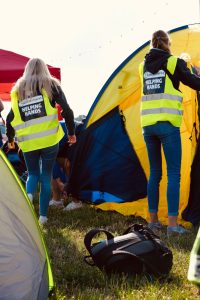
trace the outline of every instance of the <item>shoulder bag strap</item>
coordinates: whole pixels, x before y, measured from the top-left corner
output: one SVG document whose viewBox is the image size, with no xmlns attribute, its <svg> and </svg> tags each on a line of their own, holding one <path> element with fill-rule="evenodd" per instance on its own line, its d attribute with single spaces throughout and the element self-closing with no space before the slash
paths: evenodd
<svg viewBox="0 0 200 300">
<path fill-rule="evenodd" d="M 95 235 L 99 233 L 105 233 L 107 237 L 108 241 L 109 239 L 113 239 L 114 237 L 111 233 L 103 229 L 100 229 L 96 228 L 98 229 L 93 229 L 91 230 L 85 235 L 84 242 L 86 248 L 90 254 L 91 255 L 92 255 L 91 248 L 91 242 Z"/>
</svg>

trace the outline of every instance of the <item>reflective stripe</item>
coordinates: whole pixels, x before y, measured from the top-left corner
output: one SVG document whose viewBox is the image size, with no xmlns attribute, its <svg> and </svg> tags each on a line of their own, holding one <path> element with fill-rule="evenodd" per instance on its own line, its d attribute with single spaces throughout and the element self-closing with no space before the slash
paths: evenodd
<svg viewBox="0 0 200 300">
<path fill-rule="evenodd" d="M 22 142 L 30 140 L 37 138 L 45 137 L 49 135 L 55 134 L 58 131 L 59 127 L 58 125 L 56 128 L 54 128 L 41 132 L 30 134 L 25 136 L 17 137 L 18 142 Z"/>
<path fill-rule="evenodd" d="M 164 113 L 179 115 L 183 115 L 183 111 L 181 110 L 170 108 L 155 108 L 153 109 L 146 109 L 141 111 L 141 115 L 155 114 Z"/>
<path fill-rule="evenodd" d="M 33 125 L 40 124 L 45 122 L 54 120 L 58 118 L 57 112 L 56 114 L 51 115 L 42 117 L 40 118 L 30 120 L 18 125 L 12 127 L 16 130 L 23 129 Z"/>
<path fill-rule="evenodd" d="M 164 99 L 169 100 L 175 100 L 181 102 L 182 102 L 183 98 L 181 96 L 168 94 L 164 93 L 158 93 L 160 94 L 156 94 L 144 95 L 142 97 L 142 101 L 160 100 Z"/>
</svg>

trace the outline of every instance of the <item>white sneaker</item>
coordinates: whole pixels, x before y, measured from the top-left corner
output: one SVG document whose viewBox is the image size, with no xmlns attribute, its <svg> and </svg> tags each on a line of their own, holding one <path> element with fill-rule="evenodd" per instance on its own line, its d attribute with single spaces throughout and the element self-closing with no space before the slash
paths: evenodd
<svg viewBox="0 0 200 300">
<path fill-rule="evenodd" d="M 53 199 L 51 199 L 49 203 L 49 206 L 63 206 L 63 199 L 61 199 L 57 201 Z"/>
<path fill-rule="evenodd" d="M 48 218 L 45 216 L 40 216 L 39 219 L 39 223 L 41 224 L 45 224 L 47 222 Z"/>
<path fill-rule="evenodd" d="M 82 207 L 83 205 L 83 203 L 81 201 L 77 202 L 71 201 L 73 202 L 71 202 L 62 210 L 67 211 L 74 210 Z"/>
</svg>

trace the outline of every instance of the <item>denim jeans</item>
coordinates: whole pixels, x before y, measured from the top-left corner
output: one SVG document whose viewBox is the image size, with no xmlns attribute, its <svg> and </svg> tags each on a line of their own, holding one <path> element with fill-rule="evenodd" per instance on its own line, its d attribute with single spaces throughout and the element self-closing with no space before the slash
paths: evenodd
<svg viewBox="0 0 200 300">
<path fill-rule="evenodd" d="M 37 188 L 39 182 L 41 182 L 40 197 L 39 199 L 40 203 L 40 212 L 39 212 L 41 216 L 47 216 L 48 208 L 49 203 L 51 195 L 51 180 L 53 167 L 55 162 L 59 147 L 59 143 L 55 145 L 47 148 L 32 151 L 23 153 L 25 160 L 28 172 L 28 178 L 26 184 L 26 189 L 27 193 L 34 194 Z"/>
<path fill-rule="evenodd" d="M 150 175 L 147 188 L 148 199 L 149 213 L 157 213 L 158 209 L 159 199 L 159 186 L 162 175 L 162 168 L 161 145 L 162 145 L 166 161 L 168 182 L 167 190 L 168 216 L 177 216 L 179 207 L 180 185 L 180 177 L 181 159 L 182 153 L 181 146 L 180 129 L 174 126 L 169 122 L 157 122 L 156 124 L 149 126 L 143 127 L 143 133 L 145 141 L 147 147 L 148 155 L 150 166 Z"/>
</svg>

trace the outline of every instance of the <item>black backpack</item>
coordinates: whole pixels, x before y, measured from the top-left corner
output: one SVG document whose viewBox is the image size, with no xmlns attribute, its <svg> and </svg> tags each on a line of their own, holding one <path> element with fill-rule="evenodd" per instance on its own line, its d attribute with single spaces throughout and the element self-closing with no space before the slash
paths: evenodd
<svg viewBox="0 0 200 300">
<path fill-rule="evenodd" d="M 171 250 L 162 242 L 158 236 L 153 233 L 148 227 L 141 224 L 134 224 L 125 231 L 122 235 L 114 237 L 110 232 L 102 229 L 91 229 L 86 235 L 84 239 L 85 246 L 90 255 L 84 257 L 85 262 L 93 266 L 95 265 L 106 272 L 108 275 L 114 273 L 122 273 L 130 275 L 143 274 L 148 274 L 157 277 L 164 277 L 168 275 L 173 265 L 173 256 Z M 92 240 L 98 233 L 105 233 L 108 239 L 97 242 L 91 245 Z M 93 262 L 90 262 L 92 258 Z"/>
</svg>

